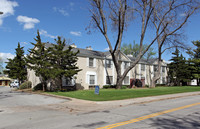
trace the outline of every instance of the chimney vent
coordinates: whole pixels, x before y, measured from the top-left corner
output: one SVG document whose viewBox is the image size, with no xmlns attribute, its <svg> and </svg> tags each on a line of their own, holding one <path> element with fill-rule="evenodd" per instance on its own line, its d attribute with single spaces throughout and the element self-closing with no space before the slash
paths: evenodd
<svg viewBox="0 0 200 129">
<path fill-rule="evenodd" d="M 93 50 L 91 46 L 87 46 L 89 47 L 86 47 L 86 50 Z"/>
</svg>

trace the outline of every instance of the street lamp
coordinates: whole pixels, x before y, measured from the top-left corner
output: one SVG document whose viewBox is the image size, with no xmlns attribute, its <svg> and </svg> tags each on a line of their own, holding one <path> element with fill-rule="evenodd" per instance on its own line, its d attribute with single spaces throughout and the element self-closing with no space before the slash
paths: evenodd
<svg viewBox="0 0 200 129">
<path fill-rule="evenodd" d="M 0 11 L 0 15 L 4 13 Z"/>
</svg>

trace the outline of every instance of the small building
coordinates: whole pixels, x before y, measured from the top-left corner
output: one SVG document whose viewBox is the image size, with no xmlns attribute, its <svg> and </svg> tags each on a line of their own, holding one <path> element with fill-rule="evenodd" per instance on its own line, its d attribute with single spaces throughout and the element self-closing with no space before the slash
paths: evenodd
<svg viewBox="0 0 200 129">
<path fill-rule="evenodd" d="M 12 79 L 9 78 L 4 75 L 1 75 L 0 78 L 0 86 L 9 86 L 10 83 Z"/>
</svg>

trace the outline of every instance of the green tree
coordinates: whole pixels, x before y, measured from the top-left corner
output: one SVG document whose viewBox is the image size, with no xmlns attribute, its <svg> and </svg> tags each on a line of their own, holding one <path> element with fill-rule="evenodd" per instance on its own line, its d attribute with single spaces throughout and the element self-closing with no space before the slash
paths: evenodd
<svg viewBox="0 0 200 129">
<path fill-rule="evenodd" d="M 63 41 L 59 35 L 57 39 L 55 39 L 56 42 L 57 43 L 52 45 L 54 46 L 49 48 L 51 54 L 50 57 L 51 62 L 52 66 L 52 70 L 54 74 L 53 74 L 55 79 L 56 77 L 59 81 L 59 89 L 62 90 L 62 78 L 65 77 L 72 79 L 72 77 L 80 71 L 80 69 L 75 65 L 77 65 L 77 61 L 78 59 L 76 55 L 80 52 L 79 51 L 75 52 L 72 51 L 73 48 L 71 46 L 67 47 L 66 46 L 66 41 L 64 38 Z"/>
<path fill-rule="evenodd" d="M 187 85 L 187 82 L 191 80 L 192 78 L 191 74 L 189 73 L 191 73 L 191 69 L 190 65 L 183 56 L 182 53 L 180 56 L 180 51 L 176 48 L 175 52 L 171 54 L 173 54 L 174 55 L 171 60 L 172 62 L 168 65 L 169 69 L 169 75 L 171 82 L 173 82 L 175 86 L 180 85 Z"/>
<path fill-rule="evenodd" d="M 52 76 L 51 65 L 49 59 L 49 50 L 45 48 L 45 44 L 43 43 L 42 43 L 39 31 L 38 29 L 36 38 L 33 39 L 37 42 L 35 43 L 31 43 L 34 47 L 34 48 L 27 50 L 29 51 L 29 55 L 26 58 L 27 66 L 32 70 L 34 70 L 35 74 L 39 77 L 41 82 L 43 86 L 43 91 L 47 90 L 46 89 L 46 83 L 53 75 Z"/>
<path fill-rule="evenodd" d="M 121 51 L 127 55 L 131 55 L 136 58 L 140 52 L 140 45 L 136 43 L 135 42 L 134 40 L 133 44 L 129 43 L 129 44 L 126 43 L 122 44 Z M 153 58 L 156 53 L 153 48 L 150 47 L 147 52 L 146 52 L 142 58 L 144 59 L 148 59 L 146 60 Z M 148 45 L 143 45 L 142 49 L 142 53 L 147 49 Z"/>
<path fill-rule="evenodd" d="M 25 60 L 23 47 L 20 46 L 20 43 L 18 43 L 18 47 L 14 50 L 16 50 L 16 56 L 12 59 L 8 59 L 8 63 L 7 61 L 6 64 L 7 62 L 6 69 L 4 72 L 6 75 L 7 73 L 9 77 L 14 79 L 18 79 L 19 83 L 19 84 L 23 83 L 24 79 L 25 81 L 27 77 L 27 71 L 26 64 Z"/>
<path fill-rule="evenodd" d="M 193 45 L 197 48 L 188 50 L 188 52 L 187 52 L 190 56 L 189 61 L 192 67 L 192 74 L 195 80 L 196 78 L 197 82 L 197 85 L 200 86 L 200 41 L 199 40 L 195 41 L 192 41 Z"/>
<path fill-rule="evenodd" d="M 0 74 L 3 74 L 3 60 L 1 56 L 0 59 Z"/>
</svg>

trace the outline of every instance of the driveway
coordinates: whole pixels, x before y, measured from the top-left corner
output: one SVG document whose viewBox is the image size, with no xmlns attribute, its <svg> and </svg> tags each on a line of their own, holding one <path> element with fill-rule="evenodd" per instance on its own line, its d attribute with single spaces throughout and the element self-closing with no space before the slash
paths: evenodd
<svg viewBox="0 0 200 129">
<path fill-rule="evenodd" d="M 57 104 L 63 103 L 68 101 L 70 100 L 64 99 L 60 99 L 52 97 L 35 94 L 26 93 L 22 92 L 18 92 L 13 88 L 1 86 L 0 89 L 0 110 L 1 114 L 4 113 L 19 112 L 23 112 L 29 110 L 44 109 L 45 107 L 45 110 L 48 106 L 50 107 L 54 105 L 59 105 Z"/>
</svg>

